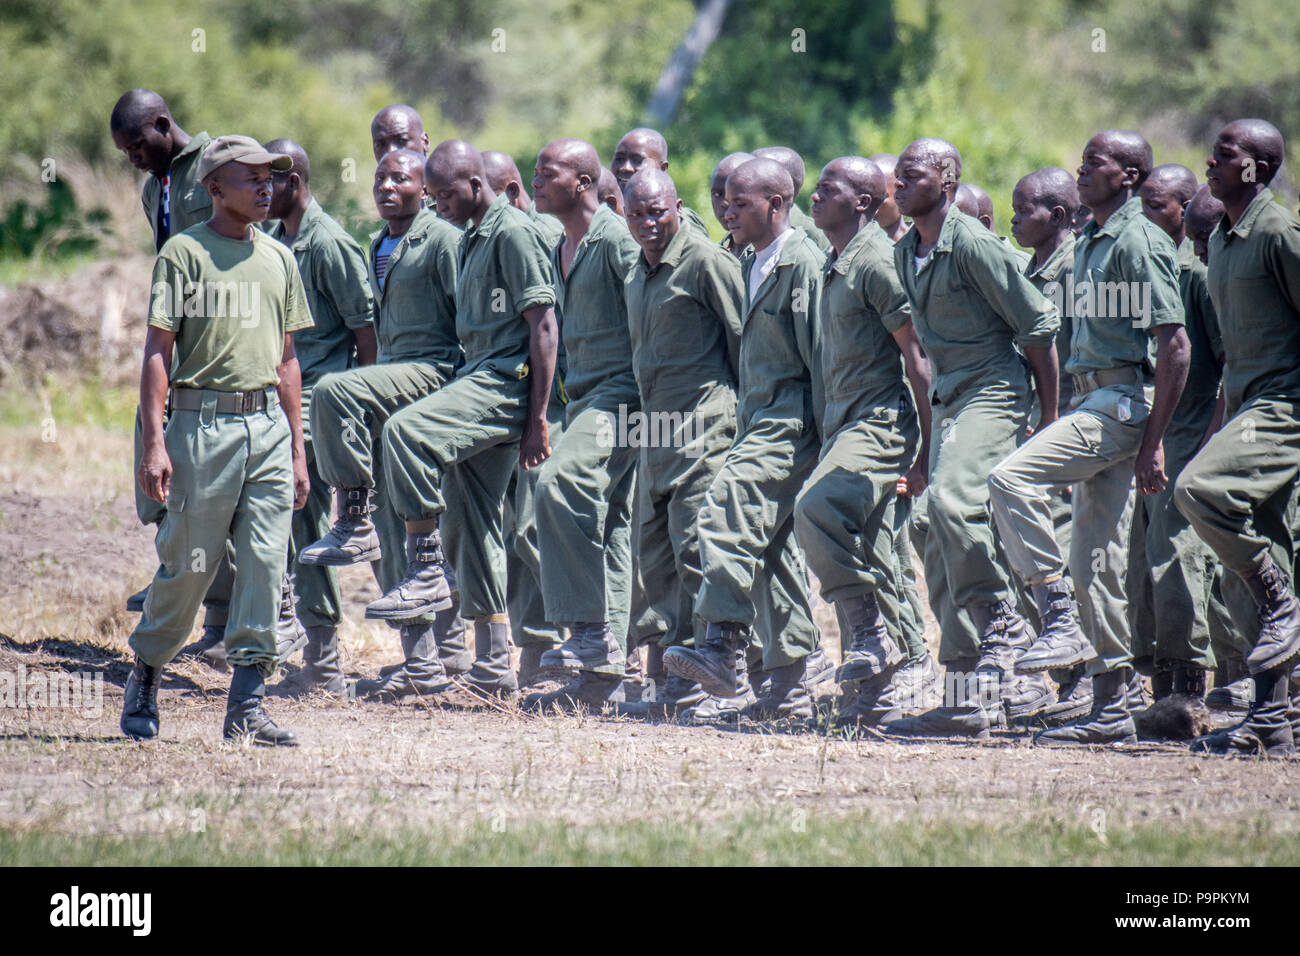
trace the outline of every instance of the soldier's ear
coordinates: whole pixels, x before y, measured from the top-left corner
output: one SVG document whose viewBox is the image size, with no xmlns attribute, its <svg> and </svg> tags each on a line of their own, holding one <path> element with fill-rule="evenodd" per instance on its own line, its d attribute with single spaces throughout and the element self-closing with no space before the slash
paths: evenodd
<svg viewBox="0 0 1300 956">
<path fill-rule="evenodd" d="M 169 135 L 172 127 L 171 119 L 166 114 L 157 116 L 154 122 L 154 127 L 159 134 L 165 136 Z"/>
<path fill-rule="evenodd" d="M 516 181 L 511 181 L 507 186 L 505 191 L 508 201 L 512 204 L 516 203 L 521 193 L 522 189 L 521 184 Z"/>
<path fill-rule="evenodd" d="M 1138 181 L 1140 177 L 1140 172 L 1135 166 L 1124 167 L 1124 179 L 1121 181 L 1123 186 L 1133 187 L 1136 191 Z"/>
</svg>

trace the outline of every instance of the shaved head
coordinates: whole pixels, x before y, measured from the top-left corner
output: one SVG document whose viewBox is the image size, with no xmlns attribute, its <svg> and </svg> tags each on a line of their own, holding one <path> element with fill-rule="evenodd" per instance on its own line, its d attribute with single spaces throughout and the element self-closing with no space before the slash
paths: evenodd
<svg viewBox="0 0 1300 956">
<path fill-rule="evenodd" d="M 771 146 L 757 149 L 753 152 L 755 157 L 773 160 L 785 168 L 791 179 L 796 196 L 801 189 L 806 177 L 806 168 L 802 157 L 793 149 L 782 146 Z"/>
<path fill-rule="evenodd" d="M 1077 186 L 1074 176 L 1061 167 L 1044 167 L 1029 173 L 1020 180 L 1016 188 L 1023 191 L 1026 198 L 1032 203 L 1050 209 L 1060 205 L 1072 220 L 1080 205 Z"/>
<path fill-rule="evenodd" d="M 629 209 L 635 201 L 646 202 L 653 198 L 662 198 L 671 203 L 675 203 L 678 197 L 674 181 L 667 172 L 654 168 L 640 171 L 632 176 L 625 191 L 625 199 Z"/>
<path fill-rule="evenodd" d="M 1220 133 L 1220 137 L 1226 137 L 1236 145 L 1240 147 L 1258 163 L 1267 164 L 1267 172 L 1257 180 L 1266 185 L 1270 182 L 1284 161 L 1285 149 L 1283 137 L 1279 130 L 1272 124 L 1262 119 L 1253 118 L 1235 120 L 1226 126 Z"/>
<path fill-rule="evenodd" d="M 580 176 L 585 175 L 593 185 L 600 181 L 602 169 L 597 151 L 591 143 L 578 138 L 563 138 L 552 142 L 545 147 L 543 151 L 553 162 L 566 166 Z"/>
<path fill-rule="evenodd" d="M 1195 174 L 1186 166 L 1171 163 L 1153 167 L 1144 185 L 1158 186 L 1175 198 L 1180 205 L 1189 202 L 1196 193 L 1199 187 Z"/>
<path fill-rule="evenodd" d="M 413 170 L 418 177 L 423 178 L 426 164 L 426 159 L 424 155 L 414 150 L 406 149 L 393 151 L 383 156 L 378 163 L 377 167 L 385 167 L 389 165 L 400 165 L 409 170 Z"/>
<path fill-rule="evenodd" d="M 838 175 L 854 194 L 869 194 L 872 198 L 872 213 L 884 199 L 886 194 L 885 174 L 877 164 L 868 158 L 857 156 L 847 156 L 834 159 L 825 168 L 824 173 Z"/>
<path fill-rule="evenodd" d="M 631 177 L 637 172 L 652 166 L 664 171 L 668 164 L 668 148 L 665 138 L 656 130 L 642 127 L 631 130 L 622 137 L 615 148 L 610 168 L 625 192 Z"/>
<path fill-rule="evenodd" d="M 1136 169 L 1138 175 L 1133 187 L 1135 190 L 1141 186 L 1153 168 L 1153 154 L 1150 144 L 1141 134 L 1131 130 L 1111 129 L 1098 133 L 1090 140 L 1122 167 Z"/>
<path fill-rule="evenodd" d="M 929 137 L 916 140 L 909 144 L 899 156 L 898 163 L 910 161 L 931 166 L 939 171 L 945 184 L 951 184 L 960 181 L 962 166 L 960 153 L 953 143 L 940 138 Z"/>
<path fill-rule="evenodd" d="M 624 198 L 617 180 L 612 172 L 606 168 L 601 168 L 599 178 L 597 182 L 597 196 L 599 201 L 607 205 L 622 217 L 625 213 Z"/>
<path fill-rule="evenodd" d="M 424 154 L 429 149 L 429 140 L 419 113 L 413 108 L 404 104 L 393 104 L 383 108 L 373 119 L 371 125 L 372 144 L 376 161 L 385 153 L 398 149 L 411 149 Z"/>
<path fill-rule="evenodd" d="M 666 161 L 668 157 L 668 147 L 665 137 L 655 129 L 642 127 L 633 129 L 624 135 L 619 144 L 637 145 L 647 157 L 653 156 L 662 161 Z"/>
<path fill-rule="evenodd" d="M 115 103 L 110 116 L 110 133 L 121 130 L 134 131 L 153 122 L 159 116 L 171 116 L 164 99 L 157 92 L 147 89 L 134 89 L 123 93 Z"/>
<path fill-rule="evenodd" d="M 495 150 L 483 150 L 481 155 L 484 172 L 494 191 L 498 193 L 504 193 L 511 182 L 517 182 L 522 183 L 522 177 L 514 159 L 506 153 Z"/>
<path fill-rule="evenodd" d="M 976 219 L 980 218 L 979 200 L 977 194 L 970 184 L 962 183 L 959 184 L 954 197 L 954 203 L 963 213 Z"/>
<path fill-rule="evenodd" d="M 726 156 L 718 162 L 714 169 L 713 178 L 715 182 L 720 178 L 724 181 L 741 165 L 755 157 L 755 155 L 747 152 L 734 152 Z"/>
<path fill-rule="evenodd" d="M 974 198 L 977 210 L 976 218 L 980 219 L 989 229 L 993 230 L 993 203 L 989 194 L 981 187 L 973 183 L 963 183 L 959 190 L 967 190 Z"/>
<path fill-rule="evenodd" d="M 785 166 L 771 159 L 757 157 L 742 164 L 728 179 L 729 190 L 738 193 L 755 193 L 766 197 L 776 195 L 781 196 L 787 206 L 792 202 L 795 194 L 793 181 Z"/>
<path fill-rule="evenodd" d="M 468 179 L 474 176 L 490 184 L 485 169 L 482 153 L 471 144 L 463 140 L 448 140 L 439 144 L 428 157 L 426 169 L 430 176 L 436 180 L 443 182 Z"/>
<path fill-rule="evenodd" d="M 1202 185 L 1191 198 L 1185 214 L 1185 224 L 1188 233 L 1194 237 L 1212 230 L 1224 216 L 1224 204 L 1212 195 L 1207 186 Z"/>
<path fill-rule="evenodd" d="M 293 167 L 287 172 L 297 173 L 304 184 L 310 183 L 310 169 L 308 157 L 303 147 L 296 142 L 286 138 L 278 138 L 265 143 L 264 147 L 268 152 L 286 154 L 292 159 Z"/>
<path fill-rule="evenodd" d="M 873 154 L 868 158 L 879 167 L 886 177 L 892 177 L 898 158 L 895 154 L 887 153 Z"/>
</svg>

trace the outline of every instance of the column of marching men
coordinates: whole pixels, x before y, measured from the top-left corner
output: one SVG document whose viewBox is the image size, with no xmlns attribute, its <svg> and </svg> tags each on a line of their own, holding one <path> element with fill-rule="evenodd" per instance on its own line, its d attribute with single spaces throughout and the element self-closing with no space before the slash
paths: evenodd
<svg viewBox="0 0 1300 956">
<path fill-rule="evenodd" d="M 819 172 L 808 216 L 796 203 L 806 170 L 797 152 L 776 145 L 721 158 L 710 184 L 721 244 L 677 195 L 662 134 L 637 128 L 619 140 L 607 169 L 590 142 L 559 138 L 540 151 L 528 186 L 510 157 L 454 139 L 432 146 L 414 109 L 390 105 L 373 118 L 374 204 L 384 224 L 364 250 L 312 198 L 309 153 L 293 140 L 185 134 L 156 92 L 129 90 L 112 109 L 113 140 L 147 176 L 143 199 L 158 248 L 135 441 L 140 520 L 157 525 L 158 573 L 130 603 L 141 612 L 121 726 L 134 738 L 158 735 L 157 687 L 205 604 L 203 638 L 186 651 L 232 674 L 224 736 L 277 745 L 297 742 L 265 714 L 264 696 L 318 694 L 474 708 L 521 697 L 525 711 L 592 711 L 689 723 L 771 721 L 818 726 L 817 687 L 839 683 L 828 725 L 843 732 L 980 737 L 1012 726 L 1036 731 L 1036 744 L 1120 745 L 1144 736 L 1189 738 L 1213 710 L 1220 728 L 1194 737 L 1193 749 L 1217 753 L 1293 753 L 1300 728 L 1300 612 L 1291 585 L 1300 530 L 1300 224 L 1268 189 L 1285 156 L 1282 135 L 1263 119 L 1235 120 L 1215 138 L 1204 185 L 1182 165 L 1154 165 L 1150 144 L 1133 130 L 1102 130 L 1086 142 L 1076 176 L 1054 166 L 1027 172 L 1012 193 L 1014 246 L 996 231 L 989 194 L 962 179 L 962 156 L 950 141 L 924 137 L 895 154 L 837 157 Z M 339 566 L 370 563 L 383 594 L 365 613 L 397 630 L 404 662 L 349 685 L 341 666 Z M 830 660 L 811 609 L 812 581 L 839 621 L 841 661 Z M 211 307 L 211 289 L 251 284 L 256 317 Z M 913 548 L 939 630 L 938 665 L 927 648 Z M 269 690 L 265 683 L 301 648 L 303 664 Z"/>
</svg>

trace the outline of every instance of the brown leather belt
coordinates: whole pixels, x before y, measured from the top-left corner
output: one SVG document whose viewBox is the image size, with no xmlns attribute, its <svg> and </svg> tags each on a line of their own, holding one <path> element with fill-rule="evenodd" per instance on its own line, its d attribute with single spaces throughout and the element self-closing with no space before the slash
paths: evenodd
<svg viewBox="0 0 1300 956">
<path fill-rule="evenodd" d="M 1141 386 L 1146 384 L 1147 378 L 1140 366 L 1125 366 L 1115 368 L 1098 370 L 1072 376 L 1075 394 L 1085 394 L 1102 387 L 1113 385 L 1132 385 Z"/>
<path fill-rule="evenodd" d="M 170 390 L 170 409 L 174 411 L 181 410 L 199 411 L 202 407 L 205 397 L 209 395 L 216 395 L 216 413 L 246 415 L 264 410 L 267 405 L 267 389 L 243 392 L 226 392 L 204 389 L 178 387 Z"/>
</svg>

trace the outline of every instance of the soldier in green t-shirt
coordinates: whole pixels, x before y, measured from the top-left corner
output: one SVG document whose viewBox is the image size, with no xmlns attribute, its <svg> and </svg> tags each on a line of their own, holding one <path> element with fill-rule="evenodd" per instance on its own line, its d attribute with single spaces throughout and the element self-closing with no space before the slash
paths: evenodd
<svg viewBox="0 0 1300 956">
<path fill-rule="evenodd" d="M 287 155 L 269 153 L 249 137 L 228 136 L 215 139 L 203 152 L 197 173 L 213 200 L 213 217 L 166 242 L 155 264 L 140 391 L 144 449 L 138 477 L 144 492 L 167 507 L 155 542 L 161 563 L 130 644 L 136 656 L 125 691 L 121 727 L 130 737 L 153 738 L 159 731 L 157 696 L 163 668 L 181 648 L 230 538 L 235 548 L 235 572 L 224 642 L 233 671 L 223 732 L 226 738 L 246 737 L 266 745 L 293 745 L 295 734 L 277 727 L 263 711 L 264 679 L 277 667 L 276 626 L 293 510 L 306 502 L 309 486 L 300 418 L 300 375 L 292 334 L 313 325 L 299 273 L 290 251 L 255 227 L 270 211 L 273 168 L 286 169 L 293 163 Z M 163 407 L 169 400 L 171 413 L 164 429 Z"/>
<path fill-rule="evenodd" d="M 1210 236 L 1208 282 L 1221 330 L 1225 360 L 1218 427 L 1181 474 L 1175 490 L 1175 503 L 1232 574 L 1225 574 L 1224 595 L 1234 612 L 1249 606 L 1243 595 L 1247 591 L 1257 610 L 1247 665 L 1254 679 L 1254 705 L 1243 724 L 1194 742 L 1193 748 L 1219 753 L 1262 752 L 1281 755 L 1294 752 L 1294 733 L 1287 714 L 1300 704 L 1287 693 L 1300 640 L 1300 609 L 1289 576 L 1296 553 L 1295 501 L 1300 460 L 1300 268 L 1300 221 L 1275 199 L 1269 186 L 1285 158 L 1283 137 L 1273 125 L 1259 118 L 1230 122 L 1218 135 L 1208 162 L 1207 180 L 1211 193 L 1223 203 L 1225 214 Z"/>
<path fill-rule="evenodd" d="M 458 487 L 458 515 L 448 527 L 448 545 L 459 580 L 462 605 L 474 620 L 476 661 L 464 679 L 441 688 L 434 698 L 447 701 L 513 696 L 517 691 L 507 628 L 503 520 L 503 503 L 516 462 L 531 470 L 550 456 L 547 417 L 556 364 L 558 330 L 553 307 L 555 300 L 548 249 L 529 218 L 492 190 L 478 150 L 462 140 L 440 143 L 426 163 L 425 181 L 442 217 L 456 225 L 467 224 L 459 246 L 456 325 L 465 360 L 447 386 L 395 414 L 385 427 L 382 442 L 386 487 L 395 508 L 406 524 L 409 561 L 405 578 L 366 609 L 370 618 L 407 621 L 448 600 L 450 591 L 445 576 L 440 518 L 447 509 L 447 484 Z"/>
</svg>

